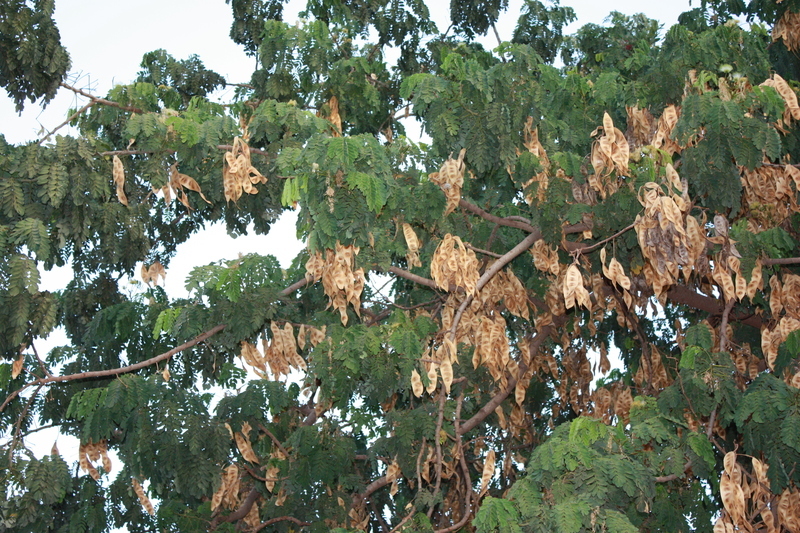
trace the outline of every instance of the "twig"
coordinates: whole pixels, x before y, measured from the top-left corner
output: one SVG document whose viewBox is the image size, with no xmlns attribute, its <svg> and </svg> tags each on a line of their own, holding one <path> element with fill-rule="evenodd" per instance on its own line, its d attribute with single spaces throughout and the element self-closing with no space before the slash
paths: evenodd
<svg viewBox="0 0 800 533">
<path fill-rule="evenodd" d="M 31 344 L 31 348 L 34 354 L 34 355 L 38 362 L 40 367 L 44 374 L 48 377 L 52 377 L 52 374 L 49 372 L 44 363 L 38 354 L 38 353 L 32 341 Z"/>
<path fill-rule="evenodd" d="M 46 136 L 39 140 L 36 144 L 40 145 L 50 138 L 54 133 L 74 120 L 97 103 L 94 101 L 90 101 L 90 102 L 78 110 L 63 122 L 47 133 Z"/>
<path fill-rule="evenodd" d="M 632 223 L 616 233 L 611 236 L 596 243 L 592 245 L 584 245 L 584 243 L 573 243 L 573 250 L 571 250 L 571 253 L 576 253 L 584 254 L 589 253 L 593 251 L 599 247 L 631 230 L 635 227 L 635 223 Z"/>
<path fill-rule="evenodd" d="M 99 104 L 110 106 L 134 113 L 142 114 L 145 112 L 138 108 L 130 106 L 125 106 L 120 103 L 97 97 L 80 89 L 71 86 L 63 82 L 62 81 L 59 85 L 85 97 L 89 98 L 93 102 Z"/>
<path fill-rule="evenodd" d="M 443 423 L 445 402 L 447 396 L 444 383 L 441 384 L 440 390 L 440 394 L 436 429 L 434 437 L 435 441 L 436 459 L 436 481 L 432 500 L 435 500 L 440 491 L 442 472 L 442 452 L 440 435 Z M 427 513 L 429 519 L 432 515 L 435 505 L 432 505 L 429 509 Z"/>
<path fill-rule="evenodd" d="M 12 464 L 13 453 L 20 436 L 22 422 L 26 416 L 33 402 L 44 385 L 39 385 L 28 400 L 25 406 L 16 421 L 14 433 L 12 440 L 9 446 L 8 458 L 9 460 L 9 468 L 11 468 Z"/>
<path fill-rule="evenodd" d="M 475 247 L 468 243 L 464 243 L 466 248 L 470 249 L 476 252 L 493 257 L 497 258 L 501 258 L 503 256 L 500 254 L 498 254 L 490 251 Z"/>
</svg>

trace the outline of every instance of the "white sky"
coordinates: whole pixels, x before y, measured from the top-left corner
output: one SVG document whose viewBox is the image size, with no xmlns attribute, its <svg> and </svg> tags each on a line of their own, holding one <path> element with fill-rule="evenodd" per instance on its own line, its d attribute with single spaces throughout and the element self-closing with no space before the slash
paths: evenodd
<svg viewBox="0 0 800 533">
<path fill-rule="evenodd" d="M 229 39 L 228 34 L 232 18 L 230 6 L 221 0 L 138 0 L 134 2 L 114 0 L 56 0 L 56 20 L 62 40 L 72 59 L 73 84 L 103 97 L 113 85 L 132 81 L 136 76 L 142 56 L 147 52 L 162 48 L 179 60 L 196 53 L 207 67 L 223 75 L 228 82 L 248 82 L 256 61 L 246 56 L 241 48 Z M 233 259 L 240 253 L 273 254 L 286 268 L 303 246 L 295 239 L 295 215 L 290 211 L 280 219 L 268 236 L 249 236 L 232 239 L 219 224 L 195 236 L 181 246 L 168 271 L 166 287 L 172 297 L 184 297 L 183 282 L 191 268 L 224 259 Z M 19 144 L 38 139 L 67 118 L 69 109 L 82 107 L 87 101 L 63 88 L 45 111 L 29 104 L 21 116 L 15 112 L 13 101 L 0 89 L 0 130 L 8 142 Z M 666 29 L 676 22 L 679 14 L 690 8 L 688 0 L 670 0 L 658 2 L 635 0 L 564 0 L 560 5 L 574 7 L 579 19 L 567 29 L 568 33 L 587 23 L 601 24 L 612 10 L 630 15 L 641 12 L 660 21 Z M 509 0 L 510 8 L 497 24 L 501 38 L 510 39 L 523 0 Z M 45 273 L 41 289 L 58 290 L 71 278 L 68 268 L 64 271 Z M 432 14 L 442 32 L 449 24 L 449 2 L 430 2 Z M 42 446 L 36 446 L 37 455 L 49 453 L 55 434 L 44 431 L 36 436 Z M 284 20 L 293 24 L 304 3 L 292 0 L 284 10 Z M 40 353 L 67 340 L 56 333 L 39 347 Z M 77 445 L 61 446 L 61 452 L 67 461 L 77 460 Z M 489 47 L 497 45 L 492 32 L 483 43 Z M 232 94 L 232 89 L 219 97 L 227 100 Z"/>
</svg>

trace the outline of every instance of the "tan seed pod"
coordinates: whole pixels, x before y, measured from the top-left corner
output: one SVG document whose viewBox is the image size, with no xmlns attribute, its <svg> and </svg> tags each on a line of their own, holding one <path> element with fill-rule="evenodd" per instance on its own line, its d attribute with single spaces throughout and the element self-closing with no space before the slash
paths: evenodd
<svg viewBox="0 0 800 533">
<path fill-rule="evenodd" d="M 445 387 L 446 394 L 450 394 L 450 387 L 452 383 L 453 379 L 453 371 L 452 364 L 449 359 L 450 358 L 445 357 L 443 361 L 441 362 L 439 370 L 441 374 L 443 383 Z"/>
<path fill-rule="evenodd" d="M 720 495 L 724 506 L 733 520 L 734 524 L 739 525 L 743 524 L 745 517 L 745 502 L 744 493 L 742 487 L 731 478 L 728 473 L 723 473 L 720 480 Z"/>
<path fill-rule="evenodd" d="M 17 359 L 13 362 L 12 367 L 12 373 L 11 375 L 12 379 L 16 379 L 20 374 L 23 368 L 24 360 L 24 354 L 20 353 Z"/>
<path fill-rule="evenodd" d="M 411 378 L 412 392 L 417 397 L 421 397 L 422 393 L 423 393 L 424 389 L 420 376 L 416 369 L 412 370 Z"/>
<path fill-rule="evenodd" d="M 132 478 L 132 484 L 134 491 L 138 498 L 140 503 L 147 513 L 153 516 L 155 513 L 152 503 L 144 491 L 140 484 L 136 478 Z"/>
<path fill-rule="evenodd" d="M 259 464 L 259 460 L 251 445 L 249 434 L 252 428 L 248 422 L 244 422 L 242 426 L 242 431 L 234 434 L 235 441 L 239 450 L 244 458 L 246 460 L 252 463 Z"/>
<path fill-rule="evenodd" d="M 487 453 L 482 471 L 481 482 L 481 489 L 478 497 L 480 498 L 488 491 L 488 487 L 495 470 L 495 454 L 494 450 L 489 450 Z"/>
<path fill-rule="evenodd" d="M 125 169 L 120 159 L 117 155 L 113 155 L 113 180 L 116 186 L 116 194 L 119 202 L 128 207 L 128 201 L 124 191 L 125 177 Z"/>
</svg>

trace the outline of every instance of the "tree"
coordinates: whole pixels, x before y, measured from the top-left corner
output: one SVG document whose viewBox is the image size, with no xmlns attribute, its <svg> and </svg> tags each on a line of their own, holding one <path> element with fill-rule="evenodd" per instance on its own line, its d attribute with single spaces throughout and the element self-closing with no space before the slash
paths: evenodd
<svg viewBox="0 0 800 533">
<path fill-rule="evenodd" d="M 506 2 L 451 1 L 454 25 L 441 34 L 422 1 L 309 2 L 304 23 L 284 24 L 279 2 L 234 0 L 233 38 L 259 59 L 258 69 L 228 106 L 214 104 L 207 95 L 229 81 L 204 67 L 200 58 L 175 59 L 162 49 L 145 55 L 140 78 L 99 98 L 63 81 L 69 56 L 3 47 L 0 80 L 18 103 L 52 96 L 54 83 L 90 98 L 70 119 L 80 136 L 53 136 L 16 147 L 0 141 L 0 330 L 4 488 L 0 524 L 9 531 L 291 531 L 712 531 L 800 531 L 800 242 L 798 105 L 800 2 L 704 1 L 659 38 L 655 21 L 613 13 L 608 26 L 588 25 L 570 37 L 561 30 L 575 15 L 569 8 L 528 0 L 512 40 L 490 51 L 473 40 L 490 29 Z M 212 221 L 224 221 L 231 233 L 267 232 L 277 216 L 288 208 L 299 208 L 298 231 L 308 248 L 284 271 L 273 257 L 253 254 L 195 269 L 185 282 L 191 298 L 171 301 L 158 283 L 178 245 Z M 25 438 L 44 424 L 80 438 L 80 465 L 68 465 L 57 451 L 38 459 L 25 448 Z M 45 32 L 47 46 L 60 51 L 50 3 L 36 3 L 13 23 L 19 36 Z M 57 293 L 38 290 L 39 269 L 69 264 L 75 279 Z M 35 344 L 59 326 L 65 328 L 70 344 L 40 355 Z M 428 146 L 405 139 L 403 116 L 418 121 L 432 140 Z M 142 263 L 140 288 L 119 287 Z M 401 49 L 396 65 L 385 59 L 389 45 Z"/>
</svg>

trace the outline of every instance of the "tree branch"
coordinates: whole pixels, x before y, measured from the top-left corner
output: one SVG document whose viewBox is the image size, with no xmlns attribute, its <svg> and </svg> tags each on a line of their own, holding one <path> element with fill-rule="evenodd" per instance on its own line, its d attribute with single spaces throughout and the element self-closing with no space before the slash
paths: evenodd
<svg viewBox="0 0 800 533">
<path fill-rule="evenodd" d="M 118 108 L 127 111 L 134 113 L 143 114 L 144 110 L 130 106 L 125 106 L 120 103 L 97 97 L 80 89 L 73 87 L 63 82 L 58 85 L 90 99 L 93 103 L 105 105 Z"/>
<path fill-rule="evenodd" d="M 435 440 L 436 462 L 436 479 L 434 491 L 432 499 L 435 500 L 439 493 L 441 487 L 442 467 L 442 460 L 443 460 L 440 435 L 442 429 L 444 414 L 444 409 L 447 395 L 444 382 L 443 382 L 440 388 L 440 393 L 438 411 L 436 430 L 434 436 Z M 428 519 L 431 517 L 435 506 L 432 505 L 427 512 Z"/>
<path fill-rule="evenodd" d="M 78 110 L 63 122 L 57 126 L 49 132 L 41 139 L 37 143 L 39 146 L 43 143 L 53 135 L 57 131 L 63 127 L 67 125 L 72 121 L 77 118 L 87 110 L 96 104 L 95 100 L 90 102 Z"/>
<path fill-rule="evenodd" d="M 687 305 L 696 309 L 713 314 L 721 314 L 723 310 L 718 299 L 706 296 L 696 292 L 684 285 L 676 284 L 667 291 L 667 298 L 673 302 Z M 762 324 L 761 318 L 755 315 L 738 318 L 734 316 L 729 318 L 753 327 L 760 329 Z"/>
<path fill-rule="evenodd" d="M 42 386 L 54 383 L 64 382 L 82 379 L 88 379 L 114 376 L 142 369 L 170 358 L 174 355 L 204 341 L 224 329 L 227 325 L 221 324 L 199 335 L 193 339 L 179 346 L 161 354 L 141 362 L 124 367 L 97 371 L 91 371 L 66 375 L 41 378 L 28 383 L 19 390 L 12 393 L 0 407 L 0 413 L 12 399 L 26 388 L 32 386 Z"/>
<path fill-rule="evenodd" d="M 282 516 L 273 518 L 272 518 L 260 524 L 252 529 L 253 533 L 257 532 L 266 527 L 275 523 L 283 521 L 290 521 L 294 523 L 299 526 L 308 526 L 312 523 L 302 521 L 294 517 L 288 516 Z"/>
<path fill-rule="evenodd" d="M 537 235 L 537 241 L 541 236 L 541 232 L 531 224 L 528 220 L 521 217 L 508 217 L 504 218 L 498 217 L 489 213 L 477 206 L 461 198 L 459 202 L 460 207 L 481 217 L 488 221 L 505 226 L 520 229 Z"/>
<path fill-rule="evenodd" d="M 505 266 L 522 253 L 529 249 L 541 236 L 538 231 L 530 234 L 518 244 L 497 260 L 479 279 L 476 285 L 475 293 L 477 293 Z M 455 341 L 455 333 L 458 325 L 463 314 L 474 298 L 474 294 L 468 296 L 459 307 L 454 317 L 450 332 L 451 338 Z"/>
<path fill-rule="evenodd" d="M 498 393 L 474 415 L 468 420 L 459 426 L 458 433 L 462 435 L 467 433 L 480 423 L 502 403 L 515 388 L 519 376 L 524 375 L 527 370 L 527 366 L 521 362 L 516 376 L 512 375 L 508 380 L 506 388 Z M 538 351 L 544 341 L 550 334 L 554 326 L 550 325 L 541 328 L 530 342 L 530 352 L 532 357 Z"/>
<path fill-rule="evenodd" d="M 761 259 L 761 263 L 765 266 L 780 265 L 789 265 L 800 264 L 800 258 L 795 257 L 793 258 L 771 258 Z"/>
<path fill-rule="evenodd" d="M 124 150 L 116 150 L 99 152 L 98 155 L 103 156 L 140 155 L 158 153 L 168 153 L 173 154 L 177 151 L 172 149 L 156 150 L 139 150 L 128 149 Z M 260 149 L 250 147 L 249 150 L 252 153 L 268 157 L 272 154 Z M 232 145 L 221 144 L 216 146 L 216 149 L 228 151 L 233 149 Z"/>
</svg>

